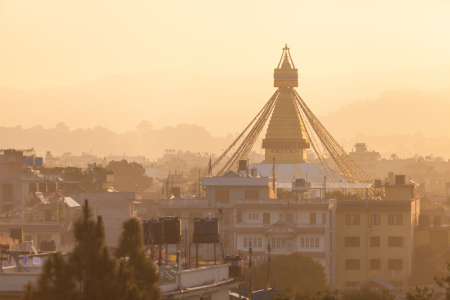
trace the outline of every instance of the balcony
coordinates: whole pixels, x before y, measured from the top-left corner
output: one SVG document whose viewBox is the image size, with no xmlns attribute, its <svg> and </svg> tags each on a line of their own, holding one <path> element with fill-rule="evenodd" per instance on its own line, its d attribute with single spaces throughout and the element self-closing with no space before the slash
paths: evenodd
<svg viewBox="0 0 450 300">
<path fill-rule="evenodd" d="M 240 204 L 281 204 L 290 205 L 295 204 L 299 205 L 308 204 L 333 204 L 337 203 L 337 199 L 325 199 L 318 198 L 314 199 L 301 199 L 303 200 L 297 199 L 288 199 L 284 200 L 278 199 L 254 199 L 238 200 L 237 203 Z"/>
<path fill-rule="evenodd" d="M 294 228 L 304 229 L 319 228 L 329 228 L 329 225 L 327 224 L 315 223 L 317 224 L 305 223 L 285 223 L 285 224 Z M 277 223 L 235 223 L 234 226 L 236 228 L 262 228 L 266 227 L 267 228 L 276 224 Z"/>
</svg>

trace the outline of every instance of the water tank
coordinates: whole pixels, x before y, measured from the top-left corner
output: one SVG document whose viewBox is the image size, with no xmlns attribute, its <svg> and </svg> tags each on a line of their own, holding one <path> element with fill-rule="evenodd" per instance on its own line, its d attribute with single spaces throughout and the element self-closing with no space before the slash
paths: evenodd
<svg viewBox="0 0 450 300">
<path fill-rule="evenodd" d="M 430 227 L 431 222 L 430 221 L 430 215 L 428 215 L 420 214 L 419 217 L 419 227 Z"/>
<path fill-rule="evenodd" d="M 258 170 L 256 168 L 252 168 L 251 171 L 251 176 L 253 177 L 257 177 L 258 174 Z"/>
<path fill-rule="evenodd" d="M 34 165 L 37 166 L 43 166 L 43 157 L 35 157 L 34 160 Z"/>
<path fill-rule="evenodd" d="M 33 161 L 33 157 L 26 157 L 26 166 L 33 166 L 34 162 Z"/>
<path fill-rule="evenodd" d="M 241 262 L 242 258 L 240 256 L 236 256 L 232 255 L 234 256 L 226 256 L 225 258 L 225 262 L 228 263 L 229 267 L 229 277 L 236 277 L 234 278 L 240 277 L 241 273 Z"/>
<path fill-rule="evenodd" d="M 435 215 L 434 218 L 434 224 L 435 228 L 436 226 L 440 226 L 442 225 L 441 216 L 437 215 Z"/>
<path fill-rule="evenodd" d="M 406 184 L 406 175 L 395 175 L 395 185 L 402 185 Z"/>
<path fill-rule="evenodd" d="M 181 220 L 177 217 L 167 217 L 163 219 L 164 231 L 164 244 L 178 244 L 181 240 Z"/>
<path fill-rule="evenodd" d="M 382 186 L 382 180 L 378 179 L 376 179 L 375 182 L 375 188 L 381 188 Z"/>
<path fill-rule="evenodd" d="M 193 243 L 216 243 L 220 242 L 219 227 L 219 220 L 216 218 L 206 218 L 202 219 L 194 219 L 194 228 Z"/>
<path fill-rule="evenodd" d="M 248 160 L 239 160 L 239 171 L 246 171 L 248 168 Z"/>
<path fill-rule="evenodd" d="M 10 228 L 10 238 L 19 240 L 19 243 L 22 243 L 23 239 L 23 228 Z"/>
</svg>

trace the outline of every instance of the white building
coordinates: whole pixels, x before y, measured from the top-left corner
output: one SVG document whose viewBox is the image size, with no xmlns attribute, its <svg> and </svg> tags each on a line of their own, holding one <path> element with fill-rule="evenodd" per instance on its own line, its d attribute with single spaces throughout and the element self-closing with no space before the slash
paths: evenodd
<svg viewBox="0 0 450 300">
<path fill-rule="evenodd" d="M 334 226 L 333 226 L 335 211 L 335 200 L 321 199 L 294 200 L 262 199 L 255 200 L 240 200 L 234 207 L 235 218 L 236 222 L 232 231 L 234 233 L 235 245 L 234 251 L 246 254 L 251 246 L 254 255 L 265 255 L 267 247 L 270 243 L 271 255 L 284 254 L 289 254 L 293 252 L 299 252 L 309 256 L 324 266 L 328 281 L 334 272 L 333 245 L 335 241 Z"/>
</svg>

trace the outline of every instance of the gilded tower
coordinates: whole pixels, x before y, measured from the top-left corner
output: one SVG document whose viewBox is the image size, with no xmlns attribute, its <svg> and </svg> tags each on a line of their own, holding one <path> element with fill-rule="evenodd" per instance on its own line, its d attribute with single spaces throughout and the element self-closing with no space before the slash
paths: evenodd
<svg viewBox="0 0 450 300">
<path fill-rule="evenodd" d="M 278 87 L 280 92 L 277 98 L 275 105 L 262 146 L 265 150 L 265 159 L 264 163 L 271 163 L 274 157 L 276 163 L 306 163 L 306 151 L 310 146 L 305 134 L 305 130 L 295 106 L 294 99 L 294 87 L 298 87 L 298 69 L 295 69 L 287 44 L 283 51 L 278 67 L 274 71 L 274 87 Z"/>
</svg>

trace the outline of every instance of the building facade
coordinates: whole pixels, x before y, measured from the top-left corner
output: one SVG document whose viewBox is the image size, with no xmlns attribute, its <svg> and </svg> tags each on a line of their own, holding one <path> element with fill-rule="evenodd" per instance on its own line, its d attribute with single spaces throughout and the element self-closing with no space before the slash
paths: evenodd
<svg viewBox="0 0 450 300">
<path fill-rule="evenodd" d="M 373 277 L 377 277 L 398 287 L 404 287 L 409 285 L 408 279 L 411 275 L 414 250 L 414 232 L 420 211 L 420 201 L 415 194 L 415 186 L 407 183 L 402 185 L 389 185 L 385 186 L 386 197 L 382 200 L 337 201 L 336 208 L 336 245 L 337 249 L 336 258 L 336 284 L 339 288 L 356 286 L 360 283 Z"/>
</svg>

